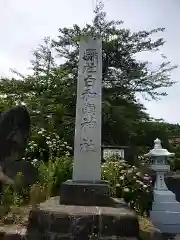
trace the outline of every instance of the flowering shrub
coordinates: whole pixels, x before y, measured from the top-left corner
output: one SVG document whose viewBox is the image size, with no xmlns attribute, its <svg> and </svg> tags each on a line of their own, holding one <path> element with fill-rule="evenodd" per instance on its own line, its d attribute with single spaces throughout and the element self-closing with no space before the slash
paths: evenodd
<svg viewBox="0 0 180 240">
<path fill-rule="evenodd" d="M 47 162 L 55 157 L 67 156 L 71 155 L 72 151 L 72 149 L 66 142 L 61 139 L 57 133 L 55 133 L 49 132 L 42 128 L 36 131 L 33 131 L 33 135 L 30 140 L 26 149 L 26 153 L 25 157 L 26 159 L 32 161 L 35 165 L 38 160 L 43 160 L 41 161 Z"/>
<path fill-rule="evenodd" d="M 49 132 L 42 128 L 38 130 L 33 129 L 32 135 L 25 152 L 23 159 L 29 160 L 38 170 L 38 179 L 37 183 L 32 186 L 28 186 L 27 188 L 22 188 L 21 185 L 22 179 L 23 177 L 21 173 L 18 173 L 15 183 L 13 187 L 6 187 L 0 199 L 0 216 L 6 214 L 10 209 L 14 205 L 19 206 L 23 204 L 28 203 L 35 205 L 43 201 L 53 195 L 59 194 L 59 190 L 61 183 L 67 180 L 72 178 L 72 148 L 64 141 L 60 138 L 58 134 L 53 132 Z"/>
<path fill-rule="evenodd" d="M 102 166 L 102 178 L 105 180 L 109 181 L 112 195 L 117 197 L 120 198 L 122 197 L 128 204 L 129 202 L 130 207 L 138 212 L 142 215 L 147 211 L 152 200 L 152 190 L 151 181 L 150 177 L 146 174 L 142 174 L 136 166 L 132 166 L 126 163 L 124 160 L 120 161 L 112 161 L 112 159 L 107 160 Z"/>
</svg>

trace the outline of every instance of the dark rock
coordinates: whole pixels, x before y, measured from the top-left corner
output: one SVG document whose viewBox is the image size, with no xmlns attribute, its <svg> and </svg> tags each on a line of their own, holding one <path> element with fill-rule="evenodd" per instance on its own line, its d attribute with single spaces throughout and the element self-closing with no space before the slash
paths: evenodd
<svg viewBox="0 0 180 240">
<path fill-rule="evenodd" d="M 29 114 L 24 106 L 19 106 L 11 109 L 1 114 L 0 123 L 0 162 L 11 161 L 19 160 L 23 155 L 26 147 L 30 131 L 30 118 Z"/>
<path fill-rule="evenodd" d="M 33 184 L 36 180 L 37 173 L 33 165 L 28 162 L 20 160 L 24 154 L 30 132 L 30 118 L 29 114 L 27 110 L 24 106 L 17 106 L 1 114 L 0 119 L 0 169 L 1 173 L 0 182 L 8 184 L 12 184 L 18 172 L 22 172 L 24 176 L 24 181 L 25 185 Z"/>
<path fill-rule="evenodd" d="M 33 163 L 24 160 L 20 160 L 20 161 L 9 162 L 5 162 L 3 165 L 3 172 L 12 179 L 15 179 L 18 173 L 21 172 L 23 175 L 23 177 L 21 185 L 22 187 L 25 186 L 34 184 L 37 180 L 38 176 L 38 172 L 36 168 L 31 164 Z"/>
</svg>

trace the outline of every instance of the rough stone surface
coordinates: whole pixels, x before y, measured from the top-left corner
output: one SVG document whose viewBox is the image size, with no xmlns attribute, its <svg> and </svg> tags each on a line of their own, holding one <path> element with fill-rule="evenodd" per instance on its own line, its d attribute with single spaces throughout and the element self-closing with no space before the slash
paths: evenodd
<svg viewBox="0 0 180 240">
<path fill-rule="evenodd" d="M 19 160 L 21 161 L 17 161 L 9 162 L 9 161 L 4 163 L 4 173 L 12 179 L 16 179 L 15 178 L 20 171 L 23 175 L 23 178 L 21 183 L 20 183 L 22 187 L 26 187 L 24 186 L 35 184 L 38 179 L 38 172 L 36 168 L 31 164 L 33 163 L 23 160 Z"/>
<path fill-rule="evenodd" d="M 109 190 L 108 185 L 106 181 L 92 182 L 79 182 L 81 181 L 76 182 L 74 181 L 68 180 L 61 185 L 60 196 L 60 204 L 71 205 L 95 206 L 112 206 L 113 202 L 111 198 L 109 198 Z"/>
<path fill-rule="evenodd" d="M 29 114 L 24 106 L 17 106 L 1 114 L 0 123 L 0 144 L 1 148 L 0 155 L 0 162 L 11 161 L 19 160 L 22 156 L 26 147 L 30 131 L 30 118 Z"/>
<path fill-rule="evenodd" d="M 24 106 L 18 106 L 13 108 L 1 114 L 0 119 L 0 179 L 1 183 L 8 184 L 14 184 L 14 179 L 18 172 L 23 168 L 19 165 L 24 166 L 24 162 L 19 161 L 24 154 L 25 149 L 27 145 L 28 139 L 30 132 L 30 118 L 29 114 L 27 110 Z M 28 172 L 31 176 L 32 171 L 27 170 L 26 173 Z M 2 185 L 0 187 L 2 190 Z M 33 165 L 31 168 L 32 169 Z"/>
<path fill-rule="evenodd" d="M 9 225 L 1 226 L 0 229 L 0 240 L 2 239 L 3 240 L 25 240 L 26 229 L 27 228 L 20 225 L 12 224 L 14 225 Z"/>
<path fill-rule="evenodd" d="M 48 239 L 72 239 L 72 238 L 80 240 L 93 239 L 92 236 L 94 236 L 94 239 L 113 239 L 112 236 L 128 238 L 134 238 L 138 237 L 139 230 L 139 226 L 137 218 L 135 214 L 121 201 L 117 201 L 117 207 L 103 207 L 91 206 L 59 205 L 59 198 L 55 197 L 41 204 L 40 204 L 39 208 L 35 209 L 30 212 L 28 228 L 27 229 L 27 236 L 29 240 L 34 239 Z"/>
</svg>

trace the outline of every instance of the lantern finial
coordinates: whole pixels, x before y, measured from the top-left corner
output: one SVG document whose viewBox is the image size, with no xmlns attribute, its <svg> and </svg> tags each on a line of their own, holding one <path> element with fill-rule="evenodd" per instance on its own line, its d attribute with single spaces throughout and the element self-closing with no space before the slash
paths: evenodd
<svg viewBox="0 0 180 240">
<path fill-rule="evenodd" d="M 154 149 L 162 149 L 161 140 L 157 138 L 156 139 L 155 141 L 154 139 Z"/>
</svg>

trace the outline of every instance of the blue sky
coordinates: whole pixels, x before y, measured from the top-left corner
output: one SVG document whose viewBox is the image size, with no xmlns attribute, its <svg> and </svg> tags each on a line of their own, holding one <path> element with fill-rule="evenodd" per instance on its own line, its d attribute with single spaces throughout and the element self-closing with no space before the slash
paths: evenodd
<svg viewBox="0 0 180 240">
<path fill-rule="evenodd" d="M 32 59 L 32 50 L 36 48 L 39 43 L 41 43 L 43 37 L 48 36 L 56 37 L 58 33 L 58 28 L 63 27 L 69 27 L 76 23 L 82 26 L 86 23 L 90 23 L 93 17 L 93 10 L 96 0 L 65 0 L 67 1 L 57 0 L 0 0 L 0 27 L 1 31 L 0 46 L 0 75 L 5 76 L 10 76 L 9 68 L 15 68 L 20 72 L 25 73 L 30 65 L 29 61 Z M 161 53 L 165 54 L 173 64 L 180 64 L 180 14 L 180 0 L 104 0 L 105 8 L 108 19 L 119 20 L 124 20 L 123 26 L 129 28 L 133 31 L 149 29 L 160 27 L 165 27 L 166 31 L 160 35 L 166 40 L 165 46 L 161 49 Z M 168 90 L 168 96 L 159 101 L 143 101 L 152 117 L 162 118 L 170 122 L 176 123 L 180 122 L 180 109 L 179 105 L 180 95 L 180 85 L 179 80 L 180 72 L 180 68 L 174 71 L 172 75 L 172 79 L 179 82 Z M 154 66 L 159 63 L 159 56 L 146 53 L 139 58 L 152 61 Z"/>
</svg>

